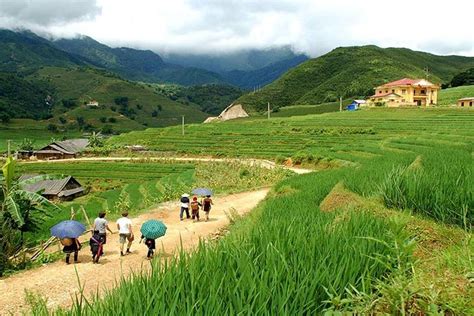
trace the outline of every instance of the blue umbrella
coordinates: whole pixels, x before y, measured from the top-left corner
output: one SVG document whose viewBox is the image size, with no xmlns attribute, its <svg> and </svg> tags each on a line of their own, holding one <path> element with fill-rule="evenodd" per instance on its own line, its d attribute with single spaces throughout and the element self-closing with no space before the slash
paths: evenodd
<svg viewBox="0 0 474 316">
<path fill-rule="evenodd" d="M 83 224 L 77 221 L 71 220 L 67 220 L 61 222 L 57 224 L 51 228 L 51 235 L 55 237 L 57 237 L 61 239 L 66 238 L 77 238 L 83 234 L 85 232 L 86 228 Z"/>
<path fill-rule="evenodd" d="M 197 188 L 192 191 L 192 194 L 202 196 L 212 196 L 213 194 L 213 193 L 210 189 L 204 188 Z"/>
<path fill-rule="evenodd" d="M 164 236 L 166 232 L 167 228 L 163 222 L 156 220 L 149 220 L 144 223 L 143 224 L 140 230 L 143 236 L 147 238 L 154 239 Z"/>
</svg>

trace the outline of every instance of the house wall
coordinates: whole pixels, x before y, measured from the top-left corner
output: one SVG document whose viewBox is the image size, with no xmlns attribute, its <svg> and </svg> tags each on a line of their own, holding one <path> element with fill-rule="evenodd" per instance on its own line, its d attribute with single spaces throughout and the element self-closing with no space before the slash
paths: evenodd
<svg viewBox="0 0 474 316">
<path fill-rule="evenodd" d="M 457 105 L 460 107 L 473 107 L 474 105 L 474 100 L 458 100 Z"/>
</svg>

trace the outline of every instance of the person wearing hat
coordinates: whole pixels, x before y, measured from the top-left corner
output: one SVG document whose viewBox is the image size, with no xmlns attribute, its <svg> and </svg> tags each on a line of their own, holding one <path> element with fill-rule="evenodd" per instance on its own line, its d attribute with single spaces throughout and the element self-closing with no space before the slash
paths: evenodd
<svg viewBox="0 0 474 316">
<path fill-rule="evenodd" d="M 199 221 L 199 209 L 202 205 L 198 200 L 196 196 L 194 196 L 192 201 L 190 205 L 191 206 L 192 214 L 192 219 L 195 220 Z"/>
<path fill-rule="evenodd" d="M 180 210 L 180 219 L 182 222 L 183 218 L 184 212 L 186 212 L 186 218 L 188 219 L 190 218 L 189 207 L 190 200 L 189 198 L 189 194 L 182 194 L 180 201 L 181 205 Z"/>
</svg>

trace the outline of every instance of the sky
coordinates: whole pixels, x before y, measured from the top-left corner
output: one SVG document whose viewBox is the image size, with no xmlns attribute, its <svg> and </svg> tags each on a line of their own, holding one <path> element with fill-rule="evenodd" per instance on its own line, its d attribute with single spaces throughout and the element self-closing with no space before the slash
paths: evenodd
<svg viewBox="0 0 474 316">
<path fill-rule="evenodd" d="M 55 37 L 74 37 L 81 34 L 89 36 L 112 47 L 125 46 L 142 49 L 149 49 L 162 53 L 170 52 L 220 54 L 242 49 L 261 49 L 289 44 L 295 51 L 305 53 L 313 57 L 323 54 L 337 47 L 373 44 L 383 47 L 404 47 L 443 55 L 454 54 L 474 56 L 474 27 L 473 23 L 474 1 L 468 0 L 432 1 L 420 0 L 400 0 L 391 2 L 370 0 L 150 0 L 0 0 L 0 28 L 17 29 L 28 29 L 43 35 Z"/>
</svg>

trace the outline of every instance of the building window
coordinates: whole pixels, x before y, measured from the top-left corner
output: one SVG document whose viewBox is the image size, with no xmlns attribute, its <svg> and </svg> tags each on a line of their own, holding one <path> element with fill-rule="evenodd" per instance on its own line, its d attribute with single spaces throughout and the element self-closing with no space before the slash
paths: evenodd
<svg viewBox="0 0 474 316">
<path fill-rule="evenodd" d="M 395 93 L 395 91 L 396 90 L 392 89 L 392 93 Z"/>
<path fill-rule="evenodd" d="M 470 107 L 471 105 L 471 108 L 473 104 L 472 100 L 469 104 Z"/>
<path fill-rule="evenodd" d="M 406 94 L 406 89 L 402 89 L 402 94 Z"/>
<path fill-rule="evenodd" d="M 379 94 L 382 94 L 382 91 L 380 89 Z"/>
<path fill-rule="evenodd" d="M 425 90 L 421 90 L 421 94 L 424 95 L 426 94 L 426 91 Z"/>
<path fill-rule="evenodd" d="M 461 106 L 464 107 L 464 102 L 461 102 Z"/>
<path fill-rule="evenodd" d="M 400 100 L 403 102 L 405 102 L 405 99 Z"/>
<path fill-rule="evenodd" d="M 388 90 L 385 90 L 385 93 L 388 93 Z"/>
</svg>

